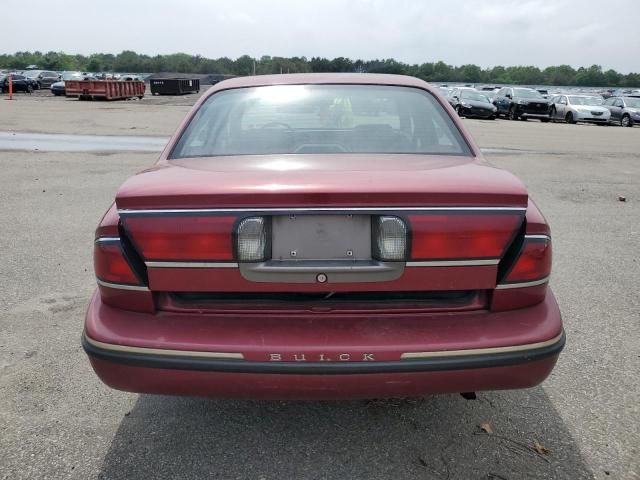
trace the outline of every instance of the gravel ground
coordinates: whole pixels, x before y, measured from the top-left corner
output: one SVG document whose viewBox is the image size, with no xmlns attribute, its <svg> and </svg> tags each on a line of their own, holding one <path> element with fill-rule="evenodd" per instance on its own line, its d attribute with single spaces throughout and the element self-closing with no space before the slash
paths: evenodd
<svg viewBox="0 0 640 480">
<path fill-rule="evenodd" d="M 0 398 L 0 479 L 296 478 L 547 479 L 640 479 L 640 420 L 638 376 L 640 364 L 639 252 L 640 248 L 640 129 L 522 122 L 465 120 L 492 163 L 508 169 L 522 178 L 552 225 L 554 240 L 554 272 L 552 284 L 564 315 L 568 344 L 553 374 L 542 386 L 525 391 L 481 393 L 474 402 L 452 394 L 417 400 L 333 402 L 281 402 L 225 401 L 138 395 L 109 390 L 96 379 L 79 344 L 84 311 L 94 284 L 91 262 L 93 230 L 122 180 L 153 162 L 156 153 L 0 152 L 0 225 Z M 155 98 L 126 102 L 81 102 L 37 95 L 8 102 L 0 99 L 0 131 L 118 135 L 169 135 L 195 97 Z M 536 441 L 550 452 L 538 454 L 530 448 Z M 478 425 L 488 422 L 494 434 L 483 434 Z"/>
</svg>

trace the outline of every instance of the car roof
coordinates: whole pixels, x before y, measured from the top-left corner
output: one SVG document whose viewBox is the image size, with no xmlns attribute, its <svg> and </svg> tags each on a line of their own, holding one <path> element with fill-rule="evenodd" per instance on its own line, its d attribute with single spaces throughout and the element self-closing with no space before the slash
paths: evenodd
<svg viewBox="0 0 640 480">
<path fill-rule="evenodd" d="M 426 82 L 415 77 L 401 75 L 354 73 L 302 73 L 300 74 L 263 75 L 231 78 L 221 81 L 208 90 L 205 96 L 209 96 L 220 90 L 261 86 L 308 84 L 336 84 L 359 85 L 385 85 L 415 87 L 424 89 L 433 92 L 435 88 Z"/>
</svg>

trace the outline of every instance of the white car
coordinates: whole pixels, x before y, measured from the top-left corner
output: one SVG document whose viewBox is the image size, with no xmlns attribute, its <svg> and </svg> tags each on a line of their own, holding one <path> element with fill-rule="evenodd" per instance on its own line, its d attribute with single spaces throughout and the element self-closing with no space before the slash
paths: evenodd
<svg viewBox="0 0 640 480">
<path fill-rule="evenodd" d="M 565 94 L 554 96 L 551 100 L 550 117 L 552 121 L 563 120 L 568 123 L 585 122 L 603 124 L 608 124 L 611 114 L 608 108 L 603 106 L 604 101 L 603 97 L 591 95 L 576 95 Z"/>
</svg>

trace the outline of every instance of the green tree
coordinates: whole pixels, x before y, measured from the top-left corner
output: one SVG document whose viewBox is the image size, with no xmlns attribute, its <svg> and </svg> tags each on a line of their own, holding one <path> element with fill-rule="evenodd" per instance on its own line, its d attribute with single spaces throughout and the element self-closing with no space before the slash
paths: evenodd
<svg viewBox="0 0 640 480">
<path fill-rule="evenodd" d="M 575 78 L 575 85 L 584 86 L 606 86 L 606 78 L 602 70 L 601 66 L 597 65 L 592 65 L 591 67 L 587 68 L 582 67 L 578 69 Z"/>
<path fill-rule="evenodd" d="M 573 84 L 575 78 L 576 72 L 571 66 L 567 65 L 556 66 L 548 67 L 543 71 L 544 81 L 546 84 L 562 86 L 567 85 Z"/>
<path fill-rule="evenodd" d="M 454 67 L 443 62 L 416 64 L 408 64 L 391 59 L 355 60 L 344 57 L 330 59 L 322 57 L 281 57 L 263 56 L 259 59 L 244 55 L 236 59 L 224 57 L 214 59 L 183 53 L 150 56 L 127 50 L 116 55 L 100 53 L 88 55 L 71 55 L 61 52 L 20 51 L 13 54 L 0 54 L 0 68 L 20 70 L 32 65 L 51 70 L 78 70 L 96 72 L 139 72 L 146 73 L 161 72 L 194 73 L 206 74 L 210 73 L 248 75 L 254 72 L 258 74 L 313 72 L 357 72 L 388 73 L 410 75 L 432 82 L 452 81 L 470 83 L 490 83 L 505 84 L 613 87 L 640 87 L 640 77 L 638 73 L 621 74 L 612 69 L 603 72 L 602 67 L 597 65 L 575 69 L 568 65 L 548 66 L 542 71 L 536 66 L 495 66 L 484 70 L 473 63 Z"/>
</svg>

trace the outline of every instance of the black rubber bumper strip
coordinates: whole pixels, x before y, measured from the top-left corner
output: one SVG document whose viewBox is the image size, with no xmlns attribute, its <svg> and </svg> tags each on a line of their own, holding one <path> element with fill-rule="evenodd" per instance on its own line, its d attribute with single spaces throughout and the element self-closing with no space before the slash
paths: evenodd
<svg viewBox="0 0 640 480">
<path fill-rule="evenodd" d="M 98 347 L 82 336 L 82 345 L 87 354 L 97 359 L 124 365 L 148 368 L 239 373 L 286 374 L 308 374 L 327 375 L 426 372 L 511 366 L 541 360 L 559 354 L 565 345 L 566 337 L 563 331 L 557 342 L 544 347 L 518 351 L 470 355 L 433 357 L 421 359 L 406 359 L 395 361 L 321 362 L 261 362 L 232 359 L 182 357 L 183 356 L 116 351 Z"/>
</svg>

